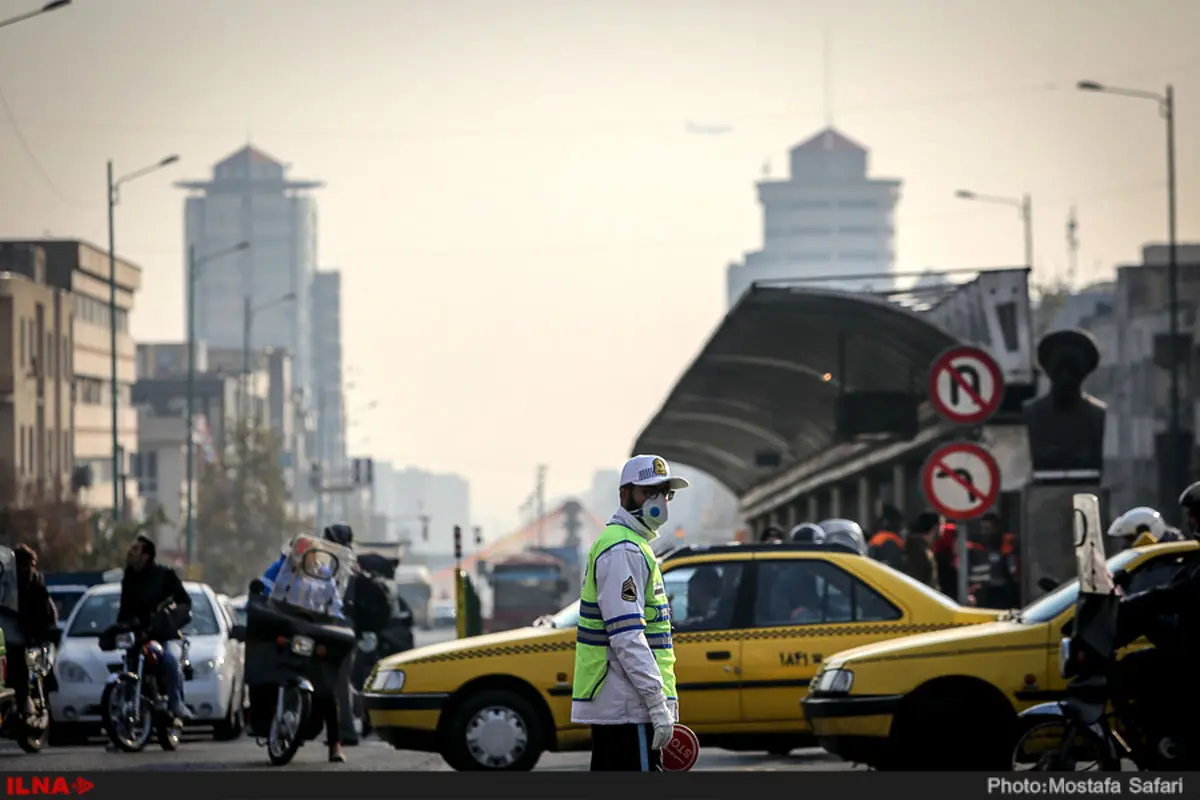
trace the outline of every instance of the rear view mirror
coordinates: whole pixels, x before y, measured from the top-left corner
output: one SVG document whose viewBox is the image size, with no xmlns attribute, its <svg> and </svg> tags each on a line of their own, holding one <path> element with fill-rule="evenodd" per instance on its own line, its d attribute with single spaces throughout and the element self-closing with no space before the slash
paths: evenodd
<svg viewBox="0 0 1200 800">
<path fill-rule="evenodd" d="M 1044 592 L 1053 592 L 1059 585 L 1057 581 L 1050 577 L 1044 576 L 1038 580 L 1037 587 Z"/>
<path fill-rule="evenodd" d="M 237 624 L 230 629 L 230 639 L 241 642 L 245 642 L 246 638 L 247 630 L 245 625 Z"/>
</svg>

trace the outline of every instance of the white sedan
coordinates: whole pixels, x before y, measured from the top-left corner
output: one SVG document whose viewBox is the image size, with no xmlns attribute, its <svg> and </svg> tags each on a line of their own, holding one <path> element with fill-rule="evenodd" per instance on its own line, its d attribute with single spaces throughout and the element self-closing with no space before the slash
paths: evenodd
<svg viewBox="0 0 1200 800">
<path fill-rule="evenodd" d="M 95 731 L 101 723 L 99 701 L 109 676 L 123 668 L 120 651 L 104 652 L 98 646 L 98 636 L 116 622 L 120 595 L 120 584 L 101 584 L 91 588 L 78 603 L 67 621 L 55 669 L 60 688 L 49 696 L 56 738 L 68 739 Z M 194 724 L 213 726 L 216 739 L 233 739 L 241 734 L 244 722 L 241 650 L 229 637 L 231 621 L 220 607 L 218 598 L 207 584 L 183 582 L 192 600 L 192 620 L 183 632 L 190 642 L 190 657 L 194 670 L 193 679 L 184 683 L 185 703 L 195 716 Z M 179 657 L 179 642 L 172 642 L 169 647 Z"/>
</svg>

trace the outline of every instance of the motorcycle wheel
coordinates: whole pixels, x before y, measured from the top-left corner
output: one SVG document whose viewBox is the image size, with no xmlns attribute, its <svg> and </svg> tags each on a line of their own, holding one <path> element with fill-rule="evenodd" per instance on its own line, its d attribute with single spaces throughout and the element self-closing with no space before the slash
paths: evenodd
<svg viewBox="0 0 1200 800">
<path fill-rule="evenodd" d="M 1114 758 L 1109 743 L 1105 741 L 1086 725 L 1067 718 L 1054 717 L 1031 725 L 1020 738 L 1013 749 L 1012 771 L 1066 772 L 1079 771 L 1121 771 L 1120 758 Z"/>
<path fill-rule="evenodd" d="M 267 749 L 270 762 L 273 766 L 284 766 L 292 760 L 303 742 L 303 727 L 311 711 L 312 699 L 308 693 L 296 687 L 288 687 L 284 690 L 283 707 L 283 720 L 277 710 L 273 717 L 267 739 Z"/>
<path fill-rule="evenodd" d="M 175 751 L 179 747 L 181 735 L 181 723 L 170 715 L 163 715 L 155 724 L 156 738 L 161 748 L 165 751 Z"/>
<path fill-rule="evenodd" d="M 108 739 L 123 752 L 139 752 L 144 749 L 149 740 L 153 727 L 153 707 L 149 700 L 138 693 L 136 680 L 130 677 L 124 677 L 106 686 L 101 698 L 102 721 Z M 141 712 L 140 728 L 133 720 L 131 709 L 140 706 Z"/>
</svg>

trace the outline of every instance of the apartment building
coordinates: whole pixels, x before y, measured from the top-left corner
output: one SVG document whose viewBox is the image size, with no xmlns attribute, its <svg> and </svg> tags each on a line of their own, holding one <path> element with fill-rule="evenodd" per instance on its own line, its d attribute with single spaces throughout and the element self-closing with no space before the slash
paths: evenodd
<svg viewBox="0 0 1200 800">
<path fill-rule="evenodd" d="M 27 245 L 0 244 L 0 483 L 0 503 L 26 503 L 41 497 L 62 497 L 71 493 L 74 458 L 71 391 L 73 304 L 70 294 L 46 284 L 46 258 L 43 250 Z"/>
</svg>

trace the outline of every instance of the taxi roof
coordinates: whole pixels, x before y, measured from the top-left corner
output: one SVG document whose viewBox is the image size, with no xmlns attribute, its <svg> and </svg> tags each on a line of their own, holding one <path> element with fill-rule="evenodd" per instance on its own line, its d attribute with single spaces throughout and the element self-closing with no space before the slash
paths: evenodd
<svg viewBox="0 0 1200 800">
<path fill-rule="evenodd" d="M 743 543 L 731 542 L 731 543 L 712 545 L 686 545 L 666 551 L 661 557 L 661 561 L 665 562 L 680 558 L 692 556 L 729 554 L 734 553 L 777 553 L 781 552 L 794 553 L 837 553 L 862 556 L 859 551 L 849 546 L 838 543 L 815 544 L 811 543 Z"/>
</svg>

